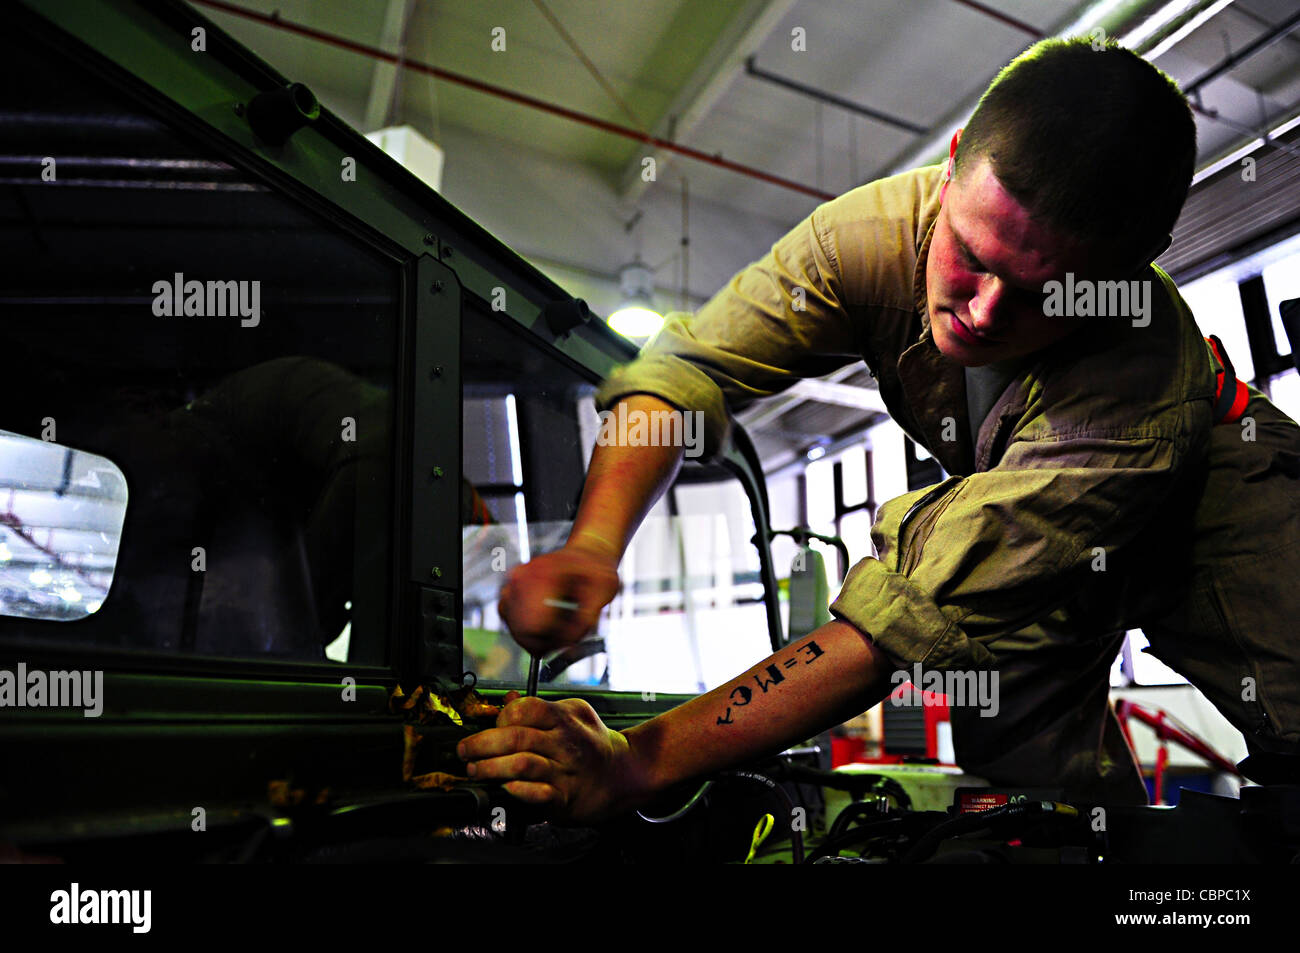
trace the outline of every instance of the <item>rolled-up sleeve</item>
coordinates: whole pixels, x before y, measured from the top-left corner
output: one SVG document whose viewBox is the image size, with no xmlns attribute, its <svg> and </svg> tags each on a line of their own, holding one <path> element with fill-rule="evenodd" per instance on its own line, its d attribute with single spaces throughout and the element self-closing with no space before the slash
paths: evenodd
<svg viewBox="0 0 1300 953">
<path fill-rule="evenodd" d="M 713 456 L 723 444 L 730 427 L 729 416 L 756 399 L 776 394 L 803 378 L 820 376 L 861 358 L 860 341 L 843 301 L 839 265 L 827 251 L 821 208 L 783 237 L 763 259 L 742 270 L 694 315 L 678 312 L 669 314 L 664 327 L 632 363 L 616 369 L 596 393 L 597 410 L 610 409 L 620 398 L 636 393 L 652 393 L 681 410 L 702 412 L 705 426 L 704 456 Z"/>
<path fill-rule="evenodd" d="M 868 634 L 898 666 L 919 662 L 933 668 L 984 668 L 996 663 L 987 642 L 1038 621 L 1099 580 L 1091 574 L 1115 569 L 1113 560 L 1149 522 L 1175 489 L 1184 455 L 1176 441 L 1163 437 L 1102 435 L 1079 432 L 1044 439 L 1013 441 L 997 467 L 915 491 L 883 504 L 872 532 L 876 555 L 853 566 L 831 611 Z"/>
</svg>

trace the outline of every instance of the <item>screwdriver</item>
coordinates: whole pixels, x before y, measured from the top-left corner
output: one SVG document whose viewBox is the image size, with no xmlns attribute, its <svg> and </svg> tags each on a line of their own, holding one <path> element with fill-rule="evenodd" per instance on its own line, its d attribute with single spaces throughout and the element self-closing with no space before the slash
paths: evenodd
<svg viewBox="0 0 1300 953">
<path fill-rule="evenodd" d="M 530 663 L 526 689 L 526 697 L 536 696 L 540 667 L 540 656 L 530 653 Z M 546 606 L 571 612 L 578 611 L 579 604 L 570 600 L 547 598 L 542 601 Z"/>
</svg>

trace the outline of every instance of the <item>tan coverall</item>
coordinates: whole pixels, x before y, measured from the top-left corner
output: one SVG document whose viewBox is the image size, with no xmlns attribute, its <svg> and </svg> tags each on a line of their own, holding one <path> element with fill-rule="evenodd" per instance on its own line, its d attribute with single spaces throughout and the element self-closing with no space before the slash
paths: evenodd
<svg viewBox="0 0 1300 953">
<path fill-rule="evenodd" d="M 864 359 L 894 420 L 953 476 L 882 505 L 872 532 L 876 555 L 853 566 L 831 610 L 869 635 L 897 666 L 999 671 L 1000 711 L 990 719 L 972 708 L 951 710 L 958 764 L 999 784 L 1064 786 L 1070 796 L 1114 803 L 1146 803 L 1146 792 L 1108 701 L 1108 673 L 1126 628 L 1143 627 L 1154 654 L 1195 684 L 1247 738 L 1256 781 L 1282 780 L 1300 749 L 1300 590 L 1293 584 L 1300 564 L 1300 427 L 1254 390 L 1241 423 L 1213 423 L 1216 362 L 1170 278 L 1154 266 L 1140 277 L 1151 282 L 1149 325 L 1119 316 L 1096 317 L 1084 331 L 1030 357 L 998 398 L 971 443 L 963 368 L 943 357 L 933 343 L 928 323 L 925 265 L 940 198 L 943 166 L 932 166 L 867 184 L 819 207 L 693 315 L 675 313 L 637 360 L 615 371 L 596 394 L 600 410 L 638 391 L 706 416 L 706 453 L 714 453 L 726 438 L 730 413 L 806 378 Z"/>
</svg>

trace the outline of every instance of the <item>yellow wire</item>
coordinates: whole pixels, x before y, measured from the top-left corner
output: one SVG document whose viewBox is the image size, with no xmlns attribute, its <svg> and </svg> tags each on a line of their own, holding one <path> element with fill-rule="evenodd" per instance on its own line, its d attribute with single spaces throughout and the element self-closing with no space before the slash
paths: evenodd
<svg viewBox="0 0 1300 953">
<path fill-rule="evenodd" d="M 775 824 L 773 815 L 765 814 L 758 822 L 754 830 L 749 851 L 744 863 L 751 864 L 759 848 L 769 835 Z"/>
</svg>

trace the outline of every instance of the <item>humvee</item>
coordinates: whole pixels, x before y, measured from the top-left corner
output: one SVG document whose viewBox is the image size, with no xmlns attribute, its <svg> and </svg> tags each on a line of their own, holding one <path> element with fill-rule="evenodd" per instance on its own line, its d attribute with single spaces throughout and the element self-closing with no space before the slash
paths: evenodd
<svg viewBox="0 0 1300 953">
<path fill-rule="evenodd" d="M 385 861 L 747 860 L 769 829 L 776 860 L 833 859 L 847 846 L 884 861 L 988 857 L 1019 862 L 1274 859 L 1295 854 L 1298 833 L 1280 819 L 1295 791 L 1189 798 L 1175 811 L 1116 807 L 1100 830 L 1085 812 L 1050 809 L 1052 792 L 991 794 L 987 820 L 912 807 L 907 790 L 882 774 L 830 772 L 827 736 L 665 797 L 665 803 L 596 829 L 559 829 L 496 786 L 461 781 L 455 742 L 485 723 L 455 709 L 473 692 L 488 705 L 523 685 L 530 665 L 496 615 L 497 592 L 508 568 L 564 541 L 599 424 L 592 398 L 597 383 L 637 350 L 578 301 L 286 77 L 184 3 L 25 2 L 11 5 L 0 44 L 6 400 L 0 406 L 0 745 L 0 843 L 8 859 L 277 862 Z M 691 460 L 641 530 L 623 566 L 624 589 L 595 634 L 542 669 L 543 697 L 585 697 L 612 728 L 627 727 L 724 681 L 785 643 L 796 621 L 783 615 L 763 469 L 742 427 L 711 462 Z M 826 789 L 854 799 L 827 829 Z"/>
</svg>

